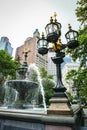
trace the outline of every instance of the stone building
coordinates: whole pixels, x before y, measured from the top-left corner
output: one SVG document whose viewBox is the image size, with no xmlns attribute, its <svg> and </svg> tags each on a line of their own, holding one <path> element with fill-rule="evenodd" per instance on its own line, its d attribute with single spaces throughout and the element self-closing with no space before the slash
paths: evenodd
<svg viewBox="0 0 87 130">
<path fill-rule="evenodd" d="M 63 68 L 62 71 L 62 80 L 64 85 L 67 89 L 67 91 L 71 93 L 73 97 L 76 93 L 75 91 L 73 91 L 72 85 L 72 81 L 70 80 L 69 79 L 67 83 L 66 78 L 67 73 L 71 70 L 77 70 L 79 67 L 79 63 L 75 62 L 69 62 L 71 63 L 66 63 Z"/>
<path fill-rule="evenodd" d="M 32 63 L 35 63 L 37 67 L 45 67 L 43 68 L 47 69 L 47 63 L 48 65 L 47 59 L 47 55 L 45 55 L 43 56 L 38 53 L 37 46 L 37 42 L 38 38 L 36 37 L 40 37 L 40 32 L 39 34 L 38 29 L 35 29 L 37 30 L 33 33 L 33 37 L 29 37 L 25 40 L 24 44 L 17 48 L 16 50 L 15 59 L 18 60 L 19 58 L 21 65 L 23 63 L 24 59 L 24 52 L 27 51 L 28 52 L 27 57 L 27 61 L 28 65 Z"/>
</svg>

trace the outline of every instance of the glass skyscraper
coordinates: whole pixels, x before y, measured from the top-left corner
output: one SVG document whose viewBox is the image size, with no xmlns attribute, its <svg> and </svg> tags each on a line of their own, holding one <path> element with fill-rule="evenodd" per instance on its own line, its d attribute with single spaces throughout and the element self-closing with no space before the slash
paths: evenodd
<svg viewBox="0 0 87 130">
<path fill-rule="evenodd" d="M 5 50 L 9 53 L 8 54 L 12 55 L 13 49 L 11 46 L 11 43 L 10 43 L 8 38 L 6 37 L 1 37 L 0 42 L 0 50 Z"/>
</svg>

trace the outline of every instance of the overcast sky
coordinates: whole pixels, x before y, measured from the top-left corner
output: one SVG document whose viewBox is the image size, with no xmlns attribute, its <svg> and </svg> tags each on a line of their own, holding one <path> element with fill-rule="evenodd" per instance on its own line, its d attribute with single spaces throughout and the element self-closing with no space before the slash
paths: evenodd
<svg viewBox="0 0 87 130">
<path fill-rule="evenodd" d="M 32 37 L 34 32 L 36 28 L 38 28 L 40 33 L 43 31 L 45 31 L 45 29 L 44 29 L 47 23 L 49 23 L 50 16 L 52 16 L 55 11 L 58 15 L 58 23 L 59 21 L 62 25 L 62 42 L 65 42 L 65 40 L 64 36 L 67 31 L 67 25 L 69 22 L 72 26 L 74 30 L 75 29 L 77 30 L 79 28 L 79 24 L 77 21 L 77 19 L 75 13 L 75 8 L 76 10 L 77 6 L 76 4 L 77 0 L 0 0 L 0 37 L 5 36 L 7 36 L 8 37 L 11 44 L 14 49 L 13 54 L 14 56 L 15 50 L 16 48 L 23 44 L 27 37 Z"/>
</svg>

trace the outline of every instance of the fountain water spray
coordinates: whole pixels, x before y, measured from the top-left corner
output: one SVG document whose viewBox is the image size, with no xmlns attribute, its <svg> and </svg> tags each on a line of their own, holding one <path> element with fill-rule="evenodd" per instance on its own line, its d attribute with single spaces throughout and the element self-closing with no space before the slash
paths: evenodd
<svg viewBox="0 0 87 130">
<path fill-rule="evenodd" d="M 41 92 L 43 99 L 43 103 L 45 111 L 46 111 L 46 106 L 45 99 L 45 95 L 42 83 L 42 79 L 38 68 L 35 64 L 30 64 L 29 68 L 28 68 L 30 72 L 30 70 L 34 70 L 37 74 L 37 79 L 39 84 L 39 88 Z"/>
</svg>

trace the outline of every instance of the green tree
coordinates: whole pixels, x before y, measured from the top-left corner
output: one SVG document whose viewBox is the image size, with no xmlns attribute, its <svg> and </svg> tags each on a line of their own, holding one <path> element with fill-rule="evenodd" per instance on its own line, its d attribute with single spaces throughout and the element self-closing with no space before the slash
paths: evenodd
<svg viewBox="0 0 87 130">
<path fill-rule="evenodd" d="M 5 91 L 4 90 L 3 84 L 5 80 L 2 74 L 0 72 L 0 104 L 2 104 L 3 103 Z"/>
<path fill-rule="evenodd" d="M 16 70 L 19 66 L 18 62 L 17 62 L 14 60 L 12 58 L 5 50 L 0 50 L 0 103 L 2 104 L 3 103 L 5 91 L 3 85 L 5 81 L 8 76 L 12 79 L 14 79 L 16 75 Z"/>
<path fill-rule="evenodd" d="M 19 67 L 19 63 L 17 61 L 13 60 L 11 56 L 4 50 L 0 50 L 0 73 L 5 77 L 9 76 L 7 75 L 11 76 L 11 77 L 13 80 L 16 76 L 16 69 Z"/>
<path fill-rule="evenodd" d="M 78 87 L 80 86 L 82 88 L 80 92 L 80 94 L 83 96 L 84 95 L 87 101 L 87 0 L 78 0 L 77 5 L 76 13 L 77 19 L 80 23 L 80 27 L 78 33 L 79 31 L 79 38 L 78 36 L 79 46 L 75 49 L 73 50 L 67 49 L 67 53 L 71 55 L 74 61 L 79 60 L 80 64 L 80 66 L 78 70 L 79 71 L 72 71 L 68 73 L 67 79 L 70 79 L 70 77 L 73 81 L 73 85 L 74 87 Z"/>
<path fill-rule="evenodd" d="M 86 23 L 87 25 L 87 0 L 78 0 L 77 2 L 77 6 L 76 13 L 77 19 L 81 24 L 85 24 Z"/>
</svg>

